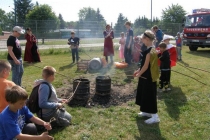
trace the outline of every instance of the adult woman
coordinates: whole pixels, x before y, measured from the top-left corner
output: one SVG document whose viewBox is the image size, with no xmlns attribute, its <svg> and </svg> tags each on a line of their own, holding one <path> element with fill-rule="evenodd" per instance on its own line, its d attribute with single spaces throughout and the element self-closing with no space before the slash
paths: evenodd
<svg viewBox="0 0 210 140">
<path fill-rule="evenodd" d="M 38 49 L 36 43 L 36 38 L 32 33 L 32 32 L 30 28 L 28 28 L 27 27 L 26 32 L 25 38 L 27 42 L 26 41 L 25 53 L 24 57 L 24 61 L 26 61 L 30 63 L 35 62 L 41 62 L 40 57 L 38 51 Z"/>
<path fill-rule="evenodd" d="M 155 38 L 155 36 L 153 32 L 149 30 L 147 30 L 143 35 L 142 39 L 143 43 L 147 46 L 147 51 L 146 49 L 143 53 L 142 51 L 141 65 L 140 68 L 136 71 L 135 71 L 134 75 L 137 77 L 139 77 L 138 88 L 137 86 L 136 104 L 140 106 L 140 110 L 141 112 L 137 115 L 142 116 L 150 117 L 150 119 L 146 120 L 145 123 L 149 124 L 156 123 L 160 121 L 158 116 L 157 113 L 157 97 L 156 99 L 157 91 L 157 86 L 156 82 L 159 77 L 158 64 L 158 59 L 155 47 L 153 44 L 153 42 Z"/>
<path fill-rule="evenodd" d="M 106 58 L 107 63 L 108 61 L 108 56 L 110 56 L 111 62 L 112 64 L 113 62 L 114 50 L 113 45 L 114 33 L 111 29 L 110 25 L 106 25 L 106 29 L 103 33 L 105 39 L 104 40 L 104 55 Z"/>
</svg>

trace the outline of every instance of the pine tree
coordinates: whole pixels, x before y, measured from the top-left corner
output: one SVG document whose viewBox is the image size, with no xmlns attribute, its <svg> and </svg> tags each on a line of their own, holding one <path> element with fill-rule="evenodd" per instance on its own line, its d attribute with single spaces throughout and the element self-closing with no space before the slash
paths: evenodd
<svg viewBox="0 0 210 140">
<path fill-rule="evenodd" d="M 126 32 L 126 29 L 124 25 L 125 22 L 129 20 L 125 17 L 124 17 L 122 13 L 120 13 L 118 17 L 117 23 L 116 23 L 114 28 L 115 30 L 115 34 L 117 34 L 119 36 L 121 32 Z"/>
<path fill-rule="evenodd" d="M 34 4 L 33 6 L 32 0 L 14 0 L 14 4 L 16 8 L 14 8 L 14 13 L 16 13 L 16 22 L 17 21 L 19 26 L 23 26 L 25 22 L 26 16 L 29 12 L 31 9 L 32 11 Z M 15 11 L 16 9 L 16 12 Z"/>
<path fill-rule="evenodd" d="M 63 18 L 61 14 L 60 13 L 58 17 L 60 21 L 60 29 L 64 29 L 66 27 L 66 23 Z"/>
</svg>

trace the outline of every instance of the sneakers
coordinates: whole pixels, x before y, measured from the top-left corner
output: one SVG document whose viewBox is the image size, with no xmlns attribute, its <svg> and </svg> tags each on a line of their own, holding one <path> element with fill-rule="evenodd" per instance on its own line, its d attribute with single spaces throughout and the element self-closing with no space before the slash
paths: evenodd
<svg viewBox="0 0 210 140">
<path fill-rule="evenodd" d="M 145 120 L 146 125 L 147 124 L 151 124 L 158 123 L 160 122 L 160 120 L 157 114 L 153 114 L 150 116 L 153 116 L 149 119 Z"/>
<path fill-rule="evenodd" d="M 142 112 L 138 113 L 138 116 L 141 117 L 152 117 L 152 115 L 148 113 Z"/>
</svg>

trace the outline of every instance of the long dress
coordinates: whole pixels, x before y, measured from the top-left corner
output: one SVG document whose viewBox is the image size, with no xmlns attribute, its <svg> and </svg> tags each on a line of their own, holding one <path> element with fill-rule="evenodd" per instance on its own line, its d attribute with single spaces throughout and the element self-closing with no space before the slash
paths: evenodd
<svg viewBox="0 0 210 140">
<path fill-rule="evenodd" d="M 125 38 L 121 38 L 119 42 L 120 45 L 119 50 L 119 55 L 120 59 L 124 59 L 124 54 L 125 42 L 126 42 Z"/>
<path fill-rule="evenodd" d="M 103 33 L 105 38 L 109 33 L 110 35 L 110 36 L 104 39 L 104 56 L 114 56 L 113 40 L 114 36 L 114 32 L 112 31 L 106 31 L 106 29 Z"/>
<path fill-rule="evenodd" d="M 32 34 L 31 36 L 27 34 L 25 36 L 26 41 L 27 39 L 25 50 L 24 61 L 26 61 L 30 63 L 33 62 L 41 62 L 39 53 L 38 52 L 38 48 L 36 43 L 36 39 L 35 35 Z"/>
<path fill-rule="evenodd" d="M 26 42 L 27 40 L 25 48 L 24 61 L 26 61 L 30 63 L 33 62 L 32 54 L 31 50 L 33 45 L 32 37 L 30 35 L 26 34 L 25 36 Z"/>
<path fill-rule="evenodd" d="M 132 54 L 133 57 L 133 61 L 136 63 L 140 62 L 139 61 L 140 55 L 141 45 L 140 47 L 139 40 L 136 38 L 135 38 L 133 52 L 133 56 Z"/>
<path fill-rule="evenodd" d="M 155 65 L 151 63 L 151 59 L 147 70 L 143 73 L 139 79 L 137 90 L 136 100 L 136 104 L 140 106 L 140 110 L 141 112 L 150 113 L 154 114 L 157 113 L 157 86 L 156 81 L 158 77 L 157 75 L 155 79 L 155 81 L 152 77 L 153 77 L 151 73 L 152 73 L 151 70 L 155 70 L 155 73 L 158 73 L 158 66 L 157 61 Z M 156 49 L 153 47 L 151 47 L 145 51 L 142 52 L 141 63 L 140 69 L 143 67 L 146 59 L 147 54 L 150 53 L 152 49 Z M 153 59 L 151 56 L 150 60 L 151 58 L 153 62 L 159 60 L 156 58 L 157 59 Z M 154 55 L 156 55 L 155 53 Z"/>
</svg>

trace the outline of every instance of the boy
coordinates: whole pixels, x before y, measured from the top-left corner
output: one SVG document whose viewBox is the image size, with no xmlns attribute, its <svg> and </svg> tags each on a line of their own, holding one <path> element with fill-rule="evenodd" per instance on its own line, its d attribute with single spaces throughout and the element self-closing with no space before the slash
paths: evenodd
<svg viewBox="0 0 210 140">
<path fill-rule="evenodd" d="M 160 43 L 163 39 L 163 32 L 159 29 L 157 25 L 156 25 L 152 27 L 152 29 L 154 32 L 156 36 L 157 41 L 155 47 L 156 45 L 156 49 Z"/>
<path fill-rule="evenodd" d="M 131 27 L 131 24 L 128 20 L 126 23 L 125 21 L 125 26 L 127 30 L 126 36 L 127 34 L 126 39 L 125 49 L 124 52 L 125 62 L 129 64 L 130 66 L 131 62 L 132 56 L 132 51 L 131 51 L 133 44 L 133 38 L 134 34 L 133 36 L 133 31 Z"/>
<path fill-rule="evenodd" d="M 75 37 L 75 32 L 73 31 L 71 32 L 71 36 L 68 40 L 68 43 L 70 46 L 72 54 L 72 59 L 74 64 L 75 62 L 75 55 L 76 57 L 76 62 L 80 61 L 79 60 L 79 56 L 78 51 L 79 43 L 80 39 L 77 37 Z"/>
<path fill-rule="evenodd" d="M 169 91 L 170 90 L 169 86 L 170 74 L 170 69 L 171 71 L 170 66 L 171 64 L 169 52 L 168 52 L 166 43 L 163 42 L 159 44 L 159 48 L 161 53 L 158 54 L 158 57 L 160 61 L 161 61 L 160 66 L 161 73 L 159 81 L 159 87 L 158 92 L 162 92 L 164 87 L 166 91 Z"/>
<path fill-rule="evenodd" d="M 18 36 L 19 38 L 21 34 L 24 34 L 24 32 L 22 28 L 18 26 L 15 26 L 13 29 L 13 34 L 8 38 L 7 42 L 8 54 L 7 58 L 12 67 L 12 81 L 17 85 L 21 86 L 23 71 L 24 71 L 23 68 L 22 57 L 21 59 L 22 52 L 19 40 L 18 41 Z"/>
<path fill-rule="evenodd" d="M 5 89 L 9 87 L 15 86 L 15 84 L 11 81 L 7 80 L 7 79 L 9 76 L 11 70 L 11 66 L 9 62 L 4 61 L 0 60 L 0 86 L 1 84 L 0 89 L 0 114 L 8 104 L 6 100 L 5 99 Z"/>
<path fill-rule="evenodd" d="M 39 107 L 43 109 L 38 112 L 37 111 L 37 116 L 38 116 L 43 119 L 43 120 L 49 122 L 52 117 L 56 118 L 56 121 L 52 123 L 52 126 L 69 126 L 71 121 L 71 115 L 64 109 L 62 104 L 67 102 L 67 100 L 57 98 L 56 90 L 55 89 L 51 83 L 54 81 L 55 77 L 56 69 L 50 66 L 45 66 L 42 72 L 42 77 L 43 79 L 38 80 L 35 82 L 35 86 L 41 85 L 39 87 L 38 94 L 39 92 Z M 43 82 L 48 83 L 48 85 L 43 83 Z M 51 96 L 50 94 L 51 91 Z"/>
<path fill-rule="evenodd" d="M 28 95 L 25 90 L 18 86 L 14 86 L 5 90 L 6 94 L 5 95 L 6 100 L 9 104 L 2 112 L 0 115 L 0 139 L 3 140 L 12 140 L 16 139 L 21 140 L 51 140 L 54 138 L 45 133 L 40 134 L 42 135 L 37 135 L 37 133 L 36 126 L 32 123 L 26 123 L 29 121 L 33 122 L 37 124 L 42 125 L 48 130 L 51 130 L 51 126 L 50 124 L 45 122 L 38 118 L 33 116 L 33 115 L 25 105 L 25 103 L 28 97 Z"/>
<path fill-rule="evenodd" d="M 177 54 L 177 58 L 180 62 L 182 60 L 182 56 L 181 52 L 182 46 L 182 37 L 181 39 L 180 34 L 178 31 L 176 39 L 176 46 Z"/>
</svg>

